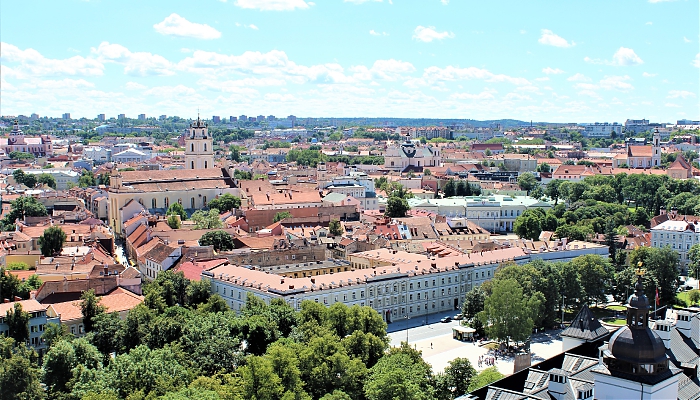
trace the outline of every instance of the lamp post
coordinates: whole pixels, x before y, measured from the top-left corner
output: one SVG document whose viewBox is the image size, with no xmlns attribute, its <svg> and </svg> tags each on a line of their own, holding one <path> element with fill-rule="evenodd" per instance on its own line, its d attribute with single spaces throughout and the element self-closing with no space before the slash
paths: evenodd
<svg viewBox="0 0 700 400">
<path fill-rule="evenodd" d="M 410 316 L 406 315 L 404 317 L 406 321 L 406 343 L 408 346 L 409 342 L 409 324 Z"/>
</svg>

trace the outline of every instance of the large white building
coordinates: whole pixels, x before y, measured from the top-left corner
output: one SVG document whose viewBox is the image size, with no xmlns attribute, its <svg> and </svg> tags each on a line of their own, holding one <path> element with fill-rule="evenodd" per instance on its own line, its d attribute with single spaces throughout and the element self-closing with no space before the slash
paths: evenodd
<svg viewBox="0 0 700 400">
<path fill-rule="evenodd" d="M 409 199 L 408 202 L 412 209 L 419 209 L 433 212 L 449 217 L 465 217 L 470 221 L 492 232 L 512 232 L 515 219 L 530 208 L 541 208 L 546 210 L 552 207 L 550 203 L 526 196 L 518 196 L 492 195 L 487 196 L 452 197 L 443 199 Z"/>
<path fill-rule="evenodd" d="M 252 293 L 267 302 L 279 297 L 298 310 L 302 301 L 308 300 L 329 306 L 338 302 L 348 305 L 368 306 L 380 313 L 385 321 L 390 322 L 405 318 L 421 318 L 431 314 L 460 309 L 466 293 L 473 288 L 492 278 L 499 267 L 505 263 L 523 264 L 536 259 L 551 261 L 568 261 L 580 255 L 591 254 L 607 255 L 608 247 L 591 243 L 573 242 L 559 248 L 537 251 L 514 247 L 485 252 L 438 257 L 397 251 L 388 254 L 386 249 L 353 254 L 351 260 L 352 270 L 341 272 L 325 274 L 316 270 L 315 275 L 296 278 L 285 277 L 265 271 L 230 265 L 219 266 L 203 272 L 202 278 L 210 280 L 212 293 L 220 295 L 234 311 L 238 311 L 245 305 L 247 294 Z"/>
<path fill-rule="evenodd" d="M 583 136 L 588 137 L 603 137 L 605 138 L 610 137 L 613 131 L 618 138 L 622 133 L 623 125 L 615 122 L 611 124 L 606 122 L 604 123 L 600 123 L 596 122 L 596 123 L 584 125 Z"/>
<path fill-rule="evenodd" d="M 422 145 L 418 140 L 408 141 L 401 143 L 394 143 L 388 145 L 384 155 L 384 168 L 395 171 L 405 171 L 411 169 L 421 170 L 425 167 L 435 167 L 440 165 L 442 159 L 439 148 L 434 148 L 428 145 Z"/>
<path fill-rule="evenodd" d="M 700 243 L 700 222 L 696 221 L 676 220 L 668 220 L 651 228 L 651 246 L 657 248 L 662 248 L 667 246 L 678 253 L 680 266 L 685 269 L 689 263 L 688 252 L 693 245 Z"/>
</svg>

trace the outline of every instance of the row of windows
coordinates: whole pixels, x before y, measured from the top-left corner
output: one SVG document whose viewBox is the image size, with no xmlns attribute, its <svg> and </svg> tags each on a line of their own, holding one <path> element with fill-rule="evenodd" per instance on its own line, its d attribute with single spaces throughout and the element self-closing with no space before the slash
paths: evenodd
<svg viewBox="0 0 700 400">
<path fill-rule="evenodd" d="M 163 208 L 169 208 L 170 204 L 170 199 L 166 196 L 163 201 Z M 156 198 L 151 199 L 151 208 L 156 209 L 154 208 L 158 208 L 158 202 Z M 195 209 L 195 199 L 193 196 L 190 200 L 190 207 L 191 209 Z M 207 196 L 202 196 L 203 207 L 204 206 L 206 206 L 207 202 Z M 143 201 L 144 200 L 139 199 L 139 203 L 144 206 Z M 178 203 L 183 204 L 182 199 L 178 199 Z"/>
</svg>

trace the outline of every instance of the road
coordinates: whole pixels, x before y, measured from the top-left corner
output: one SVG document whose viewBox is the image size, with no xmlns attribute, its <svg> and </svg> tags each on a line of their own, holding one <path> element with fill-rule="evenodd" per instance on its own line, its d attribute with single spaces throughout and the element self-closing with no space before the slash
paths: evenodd
<svg viewBox="0 0 700 400">
<path fill-rule="evenodd" d="M 430 315 L 427 317 L 428 322 L 427 326 L 425 317 L 400 320 L 389 324 L 387 330 L 389 334 L 391 346 L 399 346 L 402 341 L 406 341 L 406 327 L 409 326 L 408 333 L 409 343 L 426 340 L 437 337 L 447 335 L 452 335 L 452 328 L 458 325 L 460 321 L 452 321 L 448 323 L 441 323 L 440 319 L 446 316 L 453 316 L 460 312 L 458 310 Z"/>
</svg>

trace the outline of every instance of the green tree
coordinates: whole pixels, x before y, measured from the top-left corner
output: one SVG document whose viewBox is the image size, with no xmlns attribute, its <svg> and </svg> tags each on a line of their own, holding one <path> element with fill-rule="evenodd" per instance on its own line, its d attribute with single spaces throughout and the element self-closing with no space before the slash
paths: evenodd
<svg viewBox="0 0 700 400">
<path fill-rule="evenodd" d="M 610 293 L 612 279 L 614 275 L 613 269 L 608 259 L 597 255 L 590 254 L 577 257 L 571 261 L 573 267 L 577 270 L 582 290 L 582 294 L 584 301 L 588 303 L 592 301 L 599 302 L 604 302 L 606 299 L 606 295 Z"/>
<path fill-rule="evenodd" d="M 179 219 L 177 215 L 169 215 L 166 222 L 171 229 L 180 229 L 181 225 L 180 219 Z"/>
<path fill-rule="evenodd" d="M 35 158 L 33 154 L 24 152 L 17 151 L 13 151 L 9 153 L 9 158 L 13 160 L 19 160 L 21 161 L 32 160 Z"/>
<path fill-rule="evenodd" d="M 80 307 L 83 317 L 83 323 L 86 333 L 92 331 L 94 319 L 105 311 L 105 307 L 99 304 L 99 300 L 95 294 L 94 288 L 89 290 L 84 291 L 81 297 Z"/>
<path fill-rule="evenodd" d="M 544 193 L 550 198 L 555 201 L 555 205 L 557 205 L 560 194 L 560 186 L 565 181 L 558 179 L 554 179 L 547 183 Z"/>
<path fill-rule="evenodd" d="M 343 233 L 343 228 L 338 219 L 332 219 L 329 224 L 329 232 L 331 236 L 341 236 Z"/>
<path fill-rule="evenodd" d="M 432 174 L 431 170 L 426 168 L 425 168 L 423 172 L 424 176 L 431 176 Z"/>
<path fill-rule="evenodd" d="M 468 391 L 471 392 L 504 378 L 504 375 L 498 371 L 497 367 L 493 366 L 481 371 L 479 374 L 472 379 L 469 385 Z"/>
<path fill-rule="evenodd" d="M 479 313 L 478 317 L 484 325 L 490 337 L 509 343 L 509 341 L 523 342 L 529 338 L 534 326 L 533 315 L 539 308 L 538 299 L 533 298 L 529 299 L 525 298 L 522 287 L 513 279 L 493 281 L 491 295 L 486 298 L 483 311 Z"/>
<path fill-rule="evenodd" d="M 688 252 L 688 256 L 689 262 L 688 266 L 691 276 L 697 279 L 700 278 L 700 244 L 693 244 Z"/>
<path fill-rule="evenodd" d="M 38 242 L 42 255 L 46 257 L 55 255 L 60 253 L 66 240 L 66 234 L 60 226 L 54 225 L 44 230 L 43 234 L 39 238 Z"/>
<path fill-rule="evenodd" d="M 455 196 L 457 192 L 457 188 L 455 183 L 453 179 L 449 179 L 443 188 L 444 197 L 448 197 L 447 198 Z"/>
<path fill-rule="evenodd" d="M 542 163 L 537 166 L 537 172 L 545 173 L 549 173 L 552 172 L 552 169 L 550 165 L 546 163 Z"/>
<path fill-rule="evenodd" d="M 545 212 L 538 208 L 524 210 L 526 211 L 517 217 L 513 226 L 514 233 L 516 233 L 520 238 L 524 238 L 532 240 L 538 240 L 541 232 L 542 232 L 542 221 L 545 217 Z"/>
<path fill-rule="evenodd" d="M 78 186 L 82 188 L 97 186 L 97 183 L 93 172 L 84 169 L 78 181 Z"/>
<path fill-rule="evenodd" d="M 388 197 L 385 213 L 386 216 L 390 218 L 401 218 L 406 216 L 406 214 L 410 208 L 406 199 L 400 197 L 394 196 Z"/>
<path fill-rule="evenodd" d="M 391 351 L 381 359 L 370 370 L 364 385 L 366 399 L 374 400 L 412 399 L 416 400 L 433 399 L 432 374 L 430 366 L 423 361 L 419 352 L 413 351 L 405 342 L 401 348 Z"/>
<path fill-rule="evenodd" d="M 187 219 L 187 213 L 186 213 L 184 208 L 180 202 L 173 202 L 168 208 L 165 214 L 169 216 L 173 215 L 177 215 L 179 216 L 181 221 L 183 221 Z"/>
<path fill-rule="evenodd" d="M 214 199 L 209 202 L 208 207 L 211 208 L 218 209 L 220 213 L 224 213 L 241 207 L 241 200 L 239 197 L 231 195 L 230 193 L 226 193 Z"/>
<path fill-rule="evenodd" d="M 244 397 L 248 399 L 269 400 L 275 400 L 280 398 L 284 388 L 281 383 L 281 379 L 275 374 L 271 363 L 268 358 L 252 356 L 248 359 L 247 364 L 239 369 L 239 373 L 243 379 Z"/>
<path fill-rule="evenodd" d="M 486 298 L 486 294 L 481 286 L 475 286 L 465 295 L 465 299 L 463 303 L 462 309 L 462 313 L 465 320 L 469 321 L 473 320 L 477 316 L 479 312 L 483 311 L 484 307 L 484 303 Z"/>
<path fill-rule="evenodd" d="M 16 220 L 22 221 L 26 217 L 33 217 L 46 216 L 48 215 L 46 207 L 31 196 L 21 196 L 11 202 L 11 208 L 10 212 L 6 214 L 2 221 L 2 230 L 14 230 L 14 225 Z"/>
<path fill-rule="evenodd" d="M 208 232 L 201 236 L 199 243 L 202 246 L 212 246 L 216 252 L 233 250 L 235 248 L 232 236 L 228 233 L 222 230 Z"/>
<path fill-rule="evenodd" d="M 524 190 L 529 193 L 532 190 L 539 185 L 539 184 L 535 175 L 529 172 L 525 172 L 519 176 L 517 180 L 518 184 L 522 190 Z"/>
<path fill-rule="evenodd" d="M 468 358 L 458 358 L 450 361 L 443 374 L 438 376 L 438 381 L 443 388 L 443 391 L 449 394 L 449 398 L 454 399 L 463 395 L 469 392 L 469 385 L 476 372 Z"/>
<path fill-rule="evenodd" d="M 659 292 L 660 305 L 673 305 L 676 301 L 676 293 L 679 285 L 678 278 L 679 274 L 678 265 L 678 253 L 674 251 L 668 246 L 661 248 L 639 247 L 630 253 L 630 266 L 637 266 L 641 261 L 642 267 L 647 270 L 644 283 L 645 293 L 649 299 L 654 299 L 657 287 Z"/>
<path fill-rule="evenodd" d="M 26 176 L 23 170 L 18 168 L 12 174 L 15 181 L 19 184 L 23 184 L 25 176 Z"/>
<path fill-rule="evenodd" d="M 41 184 L 43 184 L 52 188 L 55 189 L 57 188 L 57 183 L 54 177 L 50 174 L 46 173 L 41 173 L 43 174 L 38 175 L 37 182 Z"/>
<path fill-rule="evenodd" d="M 190 219 L 195 223 L 195 229 L 214 229 L 221 228 L 223 225 L 219 217 L 219 209 L 211 209 L 207 211 L 199 210 L 193 213 Z"/>
<path fill-rule="evenodd" d="M 293 218 L 292 214 L 291 213 L 287 211 L 282 211 L 284 212 L 278 212 L 274 215 L 273 220 L 273 222 L 277 222 L 287 218 Z"/>
<path fill-rule="evenodd" d="M 689 306 L 697 305 L 700 301 L 700 290 L 695 289 L 697 290 L 691 290 L 688 294 L 688 299 L 690 303 Z"/>
<path fill-rule="evenodd" d="M 11 338 L 0 335 L 0 400 L 33 399 L 42 399 L 46 396 L 41 386 L 39 370 L 36 365 L 37 355 L 35 351 L 23 345 L 19 346 L 15 345 L 15 341 Z"/>
<path fill-rule="evenodd" d="M 24 343 L 28 341 L 29 337 L 29 321 L 30 317 L 27 312 L 23 311 L 22 306 L 19 302 L 15 302 L 11 310 L 7 310 L 5 318 L 5 323 L 8 327 L 9 336 L 18 343 Z"/>
<path fill-rule="evenodd" d="M 50 348 L 56 343 L 62 340 L 69 340 L 74 336 L 69 333 L 67 325 L 65 325 L 58 323 L 50 323 L 47 324 L 44 332 L 41 337 L 45 341 L 48 348 Z"/>
</svg>

